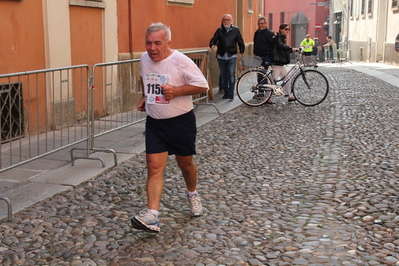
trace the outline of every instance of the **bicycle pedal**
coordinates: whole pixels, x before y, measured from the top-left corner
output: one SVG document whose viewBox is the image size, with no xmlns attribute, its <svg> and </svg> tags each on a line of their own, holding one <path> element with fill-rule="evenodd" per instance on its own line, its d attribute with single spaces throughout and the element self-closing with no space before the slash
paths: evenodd
<svg viewBox="0 0 399 266">
<path fill-rule="evenodd" d="M 285 95 L 285 94 L 282 89 L 283 88 L 274 88 L 274 94 L 277 96 Z"/>
</svg>

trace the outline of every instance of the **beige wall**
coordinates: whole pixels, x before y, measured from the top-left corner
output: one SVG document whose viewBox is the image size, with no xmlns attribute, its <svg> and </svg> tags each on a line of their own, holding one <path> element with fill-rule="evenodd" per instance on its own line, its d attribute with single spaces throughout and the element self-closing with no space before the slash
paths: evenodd
<svg viewBox="0 0 399 266">
<path fill-rule="evenodd" d="M 383 61 L 390 64 L 399 64 L 398 54 L 394 53 L 393 46 L 396 36 L 399 32 L 397 25 L 399 25 L 399 13 L 391 7 L 393 1 L 379 0 L 373 1 L 372 13 L 367 13 L 367 5 L 368 1 L 366 1 L 366 11 L 364 15 L 361 14 L 361 0 L 353 0 L 353 16 L 349 18 L 349 28 L 348 33 L 349 43 L 349 47 L 351 54 L 350 60 L 354 61 L 375 62 Z"/>
<path fill-rule="evenodd" d="M 69 66 L 71 65 L 71 50 L 69 6 L 68 0 L 60 0 L 56 1 L 50 0 L 43 0 L 43 16 L 45 31 L 46 64 L 46 68 L 51 68 Z"/>
</svg>

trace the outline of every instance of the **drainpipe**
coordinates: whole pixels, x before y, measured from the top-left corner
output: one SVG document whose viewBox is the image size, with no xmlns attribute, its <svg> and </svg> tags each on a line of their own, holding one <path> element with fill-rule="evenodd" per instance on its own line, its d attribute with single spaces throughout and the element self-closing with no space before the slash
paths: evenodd
<svg viewBox="0 0 399 266">
<path fill-rule="evenodd" d="M 132 41 L 133 35 L 132 18 L 131 7 L 131 1 L 133 0 L 128 0 L 128 27 L 129 45 L 129 52 L 130 56 L 132 56 L 133 50 L 133 45 Z"/>
</svg>

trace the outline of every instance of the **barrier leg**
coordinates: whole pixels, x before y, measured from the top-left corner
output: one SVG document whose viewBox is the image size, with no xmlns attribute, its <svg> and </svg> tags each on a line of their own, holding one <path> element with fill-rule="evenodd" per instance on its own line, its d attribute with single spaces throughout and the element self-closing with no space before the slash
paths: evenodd
<svg viewBox="0 0 399 266">
<path fill-rule="evenodd" d="M 8 220 L 9 222 L 12 221 L 12 206 L 10 200 L 6 197 L 0 197 L 0 200 L 4 200 L 7 204 L 8 210 Z"/>
<path fill-rule="evenodd" d="M 86 156 L 88 157 L 74 157 L 73 152 L 76 150 L 85 150 L 86 152 L 86 149 L 76 148 L 72 148 L 74 149 L 71 149 L 70 153 L 71 157 L 71 162 L 73 167 L 75 162 L 78 159 L 96 160 L 97 160 L 101 161 L 102 165 L 102 167 L 105 167 L 105 164 L 102 158 L 93 158 Z"/>
</svg>

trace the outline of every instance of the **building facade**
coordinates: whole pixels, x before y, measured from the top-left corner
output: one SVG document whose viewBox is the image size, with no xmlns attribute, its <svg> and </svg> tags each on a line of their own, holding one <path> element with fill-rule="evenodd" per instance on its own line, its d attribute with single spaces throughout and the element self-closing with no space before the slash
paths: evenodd
<svg viewBox="0 0 399 266">
<path fill-rule="evenodd" d="M 271 0 L 265 0 L 264 5 L 264 13 L 268 21 L 268 25 L 271 30 L 278 32 L 279 26 L 280 24 L 285 23 L 289 24 L 291 28 L 291 32 L 287 38 L 287 44 L 293 47 L 298 47 L 307 34 L 309 34 L 313 40 L 315 37 L 319 38 L 321 44 L 324 43 L 329 32 L 329 24 L 325 22 L 329 19 L 330 6 L 325 1 L 317 0 L 300 0 L 296 1 L 286 0 L 275 1 Z"/>
<path fill-rule="evenodd" d="M 340 49 L 344 50 L 344 54 L 350 61 L 365 62 L 381 62 L 398 65 L 399 63 L 399 54 L 394 51 L 394 46 L 395 38 L 399 31 L 399 5 L 398 0 L 331 0 L 331 6 L 330 21 L 332 25 L 330 28 L 330 34 L 334 36 L 340 45 Z"/>
<path fill-rule="evenodd" d="M 55 0 L 1 0 L 0 5 L 0 75 L 22 73 L 27 71 L 44 70 L 82 65 L 88 65 L 88 76 L 92 75 L 92 68 L 97 64 L 138 58 L 145 50 L 144 34 L 147 27 L 153 22 L 161 22 L 171 27 L 172 35 L 171 47 L 182 51 L 207 49 L 209 53 L 212 84 L 217 84 L 218 70 L 215 55 L 208 47 L 210 39 L 221 24 L 222 16 L 227 13 L 233 16 L 234 22 L 241 30 L 245 42 L 250 45 L 256 27 L 257 19 L 262 13 L 263 0 L 224 0 L 220 1 L 206 0 Z M 11 82 L 7 78 L 0 79 L 0 98 L 3 107 L 12 97 L 14 106 L 1 109 L 0 122 L 10 118 L 10 110 L 19 105 L 23 106 L 19 109 L 20 115 L 24 117 L 22 127 L 19 119 L 14 119 L 20 128 L 30 134 L 40 133 L 48 129 L 48 120 L 51 128 L 70 125 L 69 121 L 64 123 L 62 111 L 67 109 L 72 120 L 83 119 L 88 115 L 83 111 L 88 109 L 88 88 L 85 76 L 78 77 L 71 72 L 70 78 L 60 77 L 52 84 L 51 90 L 47 89 L 52 77 L 45 75 L 35 80 L 35 90 L 30 89 L 27 81 L 19 80 Z M 114 111 L 106 107 L 109 102 L 122 101 L 111 95 L 137 94 L 137 98 L 129 96 L 129 102 L 132 107 L 141 95 L 140 82 L 132 83 L 121 81 L 124 77 L 118 73 L 119 69 L 115 67 L 118 71 L 97 75 L 96 80 L 109 80 L 119 86 L 108 91 L 98 84 L 107 84 L 107 82 L 96 84 L 94 111 L 96 116 L 108 115 Z M 9 93 L 10 89 L 17 90 L 18 99 Z M 135 70 L 129 70 L 137 76 L 138 69 Z M 82 84 L 78 89 L 76 83 Z M 57 113 L 51 117 L 51 113 Z"/>
</svg>

